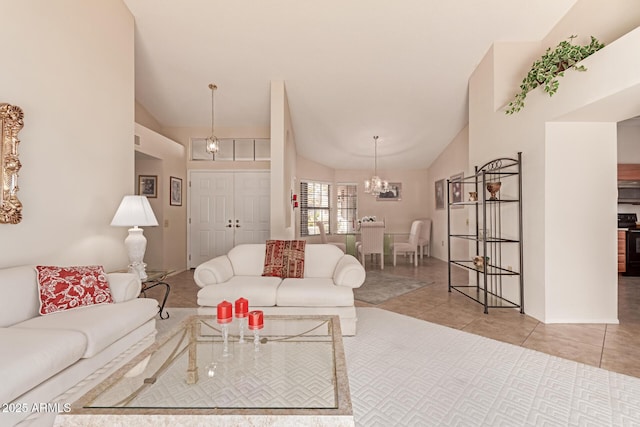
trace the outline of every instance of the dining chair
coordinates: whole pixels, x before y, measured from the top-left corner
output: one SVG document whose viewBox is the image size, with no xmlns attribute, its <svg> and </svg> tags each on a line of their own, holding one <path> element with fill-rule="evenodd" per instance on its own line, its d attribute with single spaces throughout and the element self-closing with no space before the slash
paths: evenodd
<svg viewBox="0 0 640 427">
<path fill-rule="evenodd" d="M 384 269 L 384 239 L 385 223 L 381 221 L 375 222 L 362 222 L 360 225 L 360 234 L 361 240 L 356 243 L 356 250 L 364 268 L 365 265 L 365 259 L 366 255 L 379 255 L 381 269 Z"/>
<path fill-rule="evenodd" d="M 395 242 L 390 246 L 393 253 L 393 265 L 396 266 L 396 259 L 397 253 L 409 254 L 411 261 L 411 256 L 413 256 L 415 266 L 418 267 L 418 257 L 420 233 L 424 222 L 420 220 L 413 220 L 411 227 L 409 237 L 407 242 Z"/>
<path fill-rule="evenodd" d="M 417 220 L 422 221 L 422 225 L 419 239 L 418 244 L 420 251 L 420 258 L 423 259 L 425 252 L 425 246 L 426 248 L 427 256 L 430 257 L 430 250 L 431 226 L 432 222 L 431 219 L 426 218 L 422 218 Z"/>
<path fill-rule="evenodd" d="M 342 253 L 346 253 L 346 243 L 332 242 L 328 242 L 326 234 L 324 224 L 323 222 L 320 221 L 315 223 L 318 227 L 321 239 L 321 243 L 326 244 L 331 244 L 338 247 L 339 248 L 344 252 Z"/>
</svg>

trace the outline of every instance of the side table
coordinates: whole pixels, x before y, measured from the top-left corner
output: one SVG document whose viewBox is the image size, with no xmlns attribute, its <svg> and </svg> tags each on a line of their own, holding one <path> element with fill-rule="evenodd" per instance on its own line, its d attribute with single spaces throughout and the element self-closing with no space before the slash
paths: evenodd
<svg viewBox="0 0 640 427">
<path fill-rule="evenodd" d="M 158 286 L 165 286 L 165 293 L 162 301 L 159 305 L 159 315 L 161 319 L 168 319 L 170 315 L 167 311 L 164 310 L 165 305 L 170 292 L 170 285 L 164 281 L 169 274 L 173 273 L 173 270 L 147 270 L 147 279 L 142 282 L 141 294 L 146 297 L 146 291 Z M 163 316 L 163 311 L 166 316 L 167 317 Z"/>
</svg>

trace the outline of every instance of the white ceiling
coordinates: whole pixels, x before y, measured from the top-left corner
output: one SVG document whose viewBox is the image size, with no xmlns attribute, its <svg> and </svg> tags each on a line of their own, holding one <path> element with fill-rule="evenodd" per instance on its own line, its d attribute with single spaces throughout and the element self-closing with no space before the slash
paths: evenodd
<svg viewBox="0 0 640 427">
<path fill-rule="evenodd" d="M 494 41 L 541 40 L 577 0 L 267 0 L 123 0 L 135 17 L 136 99 L 164 126 L 209 127 L 211 123 L 211 94 L 207 84 L 216 83 L 216 127 L 268 127 L 270 123 L 270 80 L 285 80 L 298 154 L 336 169 L 371 169 L 373 162 L 373 135 L 379 135 L 379 168 L 426 168 L 468 122 L 468 78 Z"/>
</svg>

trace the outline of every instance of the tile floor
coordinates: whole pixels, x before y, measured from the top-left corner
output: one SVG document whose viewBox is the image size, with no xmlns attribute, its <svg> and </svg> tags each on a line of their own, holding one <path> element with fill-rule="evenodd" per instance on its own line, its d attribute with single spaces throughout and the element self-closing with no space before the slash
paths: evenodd
<svg viewBox="0 0 640 427">
<path fill-rule="evenodd" d="M 390 262 L 385 263 L 384 272 L 419 279 L 430 278 L 434 283 L 376 305 L 375 307 L 436 323 L 505 342 L 640 378 L 640 277 L 629 277 L 619 276 L 619 324 L 544 324 L 533 318 L 511 309 L 494 309 L 485 314 L 481 305 L 456 292 L 447 293 L 447 263 L 433 258 L 425 258 L 416 269 L 402 258 L 394 268 Z M 166 307 L 197 307 L 196 294 L 199 289 L 193 280 L 193 271 L 186 271 L 167 278 L 172 288 Z M 156 294 L 154 289 L 148 293 L 149 297 L 160 298 L 160 289 Z M 356 306 L 371 307 L 375 305 L 356 301 Z"/>
</svg>

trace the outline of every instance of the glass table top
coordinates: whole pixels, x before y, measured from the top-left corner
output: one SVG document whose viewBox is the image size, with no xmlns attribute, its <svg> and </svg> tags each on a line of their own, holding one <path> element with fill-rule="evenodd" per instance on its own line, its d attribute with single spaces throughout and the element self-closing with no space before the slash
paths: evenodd
<svg viewBox="0 0 640 427">
<path fill-rule="evenodd" d="M 339 320 L 338 316 L 264 316 L 264 324 L 256 342 L 253 332 L 243 325 L 243 343 L 240 336 L 240 320 L 235 317 L 228 327 L 227 353 L 225 348 L 221 326 L 214 316 L 195 315 L 187 318 L 162 341 L 157 343 L 73 404 L 72 412 L 81 413 L 158 413 L 164 411 L 175 412 L 232 414 L 239 410 L 244 413 L 307 414 L 351 415 L 352 411 Z"/>
</svg>

